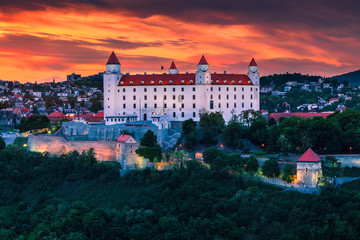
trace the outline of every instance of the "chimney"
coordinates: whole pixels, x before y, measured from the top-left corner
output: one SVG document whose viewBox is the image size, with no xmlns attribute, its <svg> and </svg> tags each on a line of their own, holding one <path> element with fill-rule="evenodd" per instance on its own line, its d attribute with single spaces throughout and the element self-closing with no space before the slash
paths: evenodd
<svg viewBox="0 0 360 240">
<path fill-rule="evenodd" d="M 226 71 L 224 71 L 224 74 L 226 74 Z"/>
</svg>

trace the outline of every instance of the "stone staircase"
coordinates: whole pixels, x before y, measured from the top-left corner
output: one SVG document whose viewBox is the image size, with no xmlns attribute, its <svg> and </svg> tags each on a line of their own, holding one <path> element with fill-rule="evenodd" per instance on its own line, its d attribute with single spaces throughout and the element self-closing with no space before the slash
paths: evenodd
<svg viewBox="0 0 360 240">
<path fill-rule="evenodd" d="M 176 143 L 178 139 L 181 135 L 181 128 L 170 128 L 169 130 L 168 128 L 168 133 L 166 137 L 164 142 L 163 143 L 165 148 L 172 148 Z"/>
</svg>

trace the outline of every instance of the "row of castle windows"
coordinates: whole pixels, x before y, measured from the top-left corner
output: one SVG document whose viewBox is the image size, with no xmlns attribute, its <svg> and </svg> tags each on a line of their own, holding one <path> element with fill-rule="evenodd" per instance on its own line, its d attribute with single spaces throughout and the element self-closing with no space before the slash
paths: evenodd
<svg viewBox="0 0 360 240">
<path fill-rule="evenodd" d="M 192 99 L 194 100 L 196 99 L 196 95 L 192 95 Z M 176 96 L 174 94 L 172 97 L 173 100 L 176 100 Z M 124 102 L 126 100 L 126 96 L 124 94 L 123 98 Z M 167 100 L 167 96 L 165 94 L 163 100 Z M 147 95 L 144 95 L 144 100 L 147 100 Z M 157 100 L 157 95 L 154 95 L 154 100 Z M 181 95 L 181 100 L 184 100 L 184 95 Z M 136 100 L 136 95 L 134 95 L 133 98 L 133 100 Z M 213 95 L 210 95 L 210 99 L 212 100 L 213 99 Z M 218 99 L 220 100 L 221 99 L 221 95 L 218 95 Z M 229 95 L 226 95 L 226 99 L 229 100 Z M 234 96 L 234 100 L 238 99 L 237 98 L 235 94 Z M 253 99 L 253 95 L 250 95 L 250 99 Z M 246 96 L 242 95 L 242 99 L 245 99 L 245 97 Z M 110 100 L 110 98 L 107 99 Z"/>
<path fill-rule="evenodd" d="M 162 91 L 167 92 L 167 88 L 166 87 L 162 89 L 164 90 Z M 212 87 L 210 87 L 210 91 L 214 91 L 214 88 Z M 193 86 L 192 91 L 196 91 L 196 88 L 194 87 Z M 153 88 L 154 92 L 157 92 L 157 88 Z M 175 92 L 176 90 L 176 88 L 172 88 L 172 91 Z M 244 87 L 241 87 L 242 92 L 243 91 L 245 90 Z M 221 87 L 218 87 L 218 91 L 221 91 Z M 229 91 L 229 87 L 226 87 L 226 91 Z M 126 88 L 123 88 L 123 92 L 126 92 Z M 133 92 L 136 92 L 136 88 L 133 88 Z M 144 92 L 147 92 L 147 88 L 144 88 Z M 182 86 L 181 91 L 184 92 L 184 87 L 183 88 Z M 235 92 L 237 88 L 235 87 L 233 89 Z M 250 91 L 253 91 L 253 89 L 251 86 Z M 255 88 L 255 92 L 256 91 L 259 89 Z M 118 89 L 118 92 L 120 92 L 120 89 Z M 109 86 L 110 88 L 110 85 Z M 110 90 L 109 91 L 110 93 Z"/>
<path fill-rule="evenodd" d="M 213 101 L 211 99 L 210 104 L 210 109 L 213 109 L 214 107 Z M 167 108 L 168 107 L 166 103 L 164 103 L 163 108 Z M 228 103 L 226 103 L 226 108 L 229 108 L 230 106 L 230 104 Z M 192 106 L 195 110 L 196 107 L 196 105 L 194 102 Z M 172 106 L 174 110 L 176 108 L 176 104 L 175 103 Z M 183 102 L 181 105 L 181 108 L 185 108 L 185 106 Z M 233 103 L 234 108 L 236 108 L 237 107 L 237 103 Z M 133 104 L 133 108 L 136 109 L 137 105 L 138 104 Z M 144 106 L 144 108 L 146 108 L 148 107 L 147 103 L 145 103 Z M 159 107 L 158 106 L 155 102 L 154 107 L 155 108 Z M 243 104 L 242 102 L 242 108 L 246 107 L 245 106 L 244 102 Z M 252 108 L 253 107 L 253 103 L 250 103 L 250 107 Z M 123 104 L 123 108 L 126 109 L 126 104 Z M 218 103 L 219 108 L 221 108 L 221 103 Z M 107 107 L 110 108 L 110 106 Z"/>
</svg>

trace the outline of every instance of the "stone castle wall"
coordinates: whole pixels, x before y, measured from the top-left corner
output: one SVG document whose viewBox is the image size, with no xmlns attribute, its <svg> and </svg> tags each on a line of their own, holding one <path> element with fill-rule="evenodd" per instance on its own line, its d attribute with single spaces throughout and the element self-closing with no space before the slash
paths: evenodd
<svg viewBox="0 0 360 240">
<path fill-rule="evenodd" d="M 87 151 L 91 148 L 93 148 L 95 153 L 95 157 L 99 160 L 104 161 L 116 161 L 116 142 L 112 141 L 69 141 L 60 136 L 30 135 L 28 138 L 28 149 L 32 151 L 41 152 L 49 152 L 50 154 L 59 155 L 75 150 L 81 153 L 83 151 Z"/>
</svg>

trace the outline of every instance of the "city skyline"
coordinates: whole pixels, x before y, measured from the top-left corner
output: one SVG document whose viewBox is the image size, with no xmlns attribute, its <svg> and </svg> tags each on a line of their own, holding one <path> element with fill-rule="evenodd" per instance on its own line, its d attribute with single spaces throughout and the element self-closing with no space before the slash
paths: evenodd
<svg viewBox="0 0 360 240">
<path fill-rule="evenodd" d="M 122 65 L 122 72 L 139 73 L 159 73 L 163 65 L 166 73 L 173 59 L 180 72 L 195 72 L 198 61 L 203 53 L 209 62 L 211 71 L 223 71 L 246 74 L 248 62 L 254 57 L 259 65 L 259 71 L 262 76 L 276 73 L 297 72 L 325 76 L 331 76 L 359 69 L 360 51 L 360 18 L 356 11 L 360 6 L 356 1 L 344 1 L 340 3 L 335 1 L 304 1 L 300 2 L 280 1 L 222 1 L 193 2 L 187 1 L 110 1 L 73 1 L 49 2 L 41 0 L 4 2 L 0 0 L 0 79 L 27 82 L 58 80 L 65 80 L 67 74 L 74 72 L 84 75 L 90 75 L 104 71 L 105 63 L 111 51 L 115 51 Z"/>
</svg>

